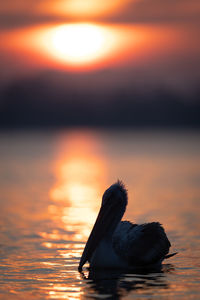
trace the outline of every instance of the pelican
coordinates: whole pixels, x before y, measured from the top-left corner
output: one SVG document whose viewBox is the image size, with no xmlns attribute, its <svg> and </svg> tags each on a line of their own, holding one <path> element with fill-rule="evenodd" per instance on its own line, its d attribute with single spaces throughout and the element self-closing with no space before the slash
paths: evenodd
<svg viewBox="0 0 200 300">
<path fill-rule="evenodd" d="M 103 194 L 101 207 L 95 223 L 84 249 L 80 261 L 78 269 L 81 273 L 84 264 L 88 261 L 91 268 L 127 268 L 148 267 L 161 265 L 163 260 L 176 254 L 177 253 L 168 254 L 171 245 L 163 228 L 160 223 L 156 222 L 142 224 L 140 225 L 134 224 L 128 221 L 121 221 L 125 211 L 128 201 L 127 191 L 124 185 L 120 180 L 109 187 Z"/>
</svg>

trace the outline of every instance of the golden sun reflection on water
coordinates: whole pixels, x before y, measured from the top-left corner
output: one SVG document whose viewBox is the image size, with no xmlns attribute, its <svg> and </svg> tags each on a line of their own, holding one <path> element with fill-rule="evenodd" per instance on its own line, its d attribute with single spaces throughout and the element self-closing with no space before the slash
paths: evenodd
<svg viewBox="0 0 200 300">
<path fill-rule="evenodd" d="M 104 177 L 105 169 L 102 157 L 98 156 L 95 149 L 95 156 L 94 153 L 94 149 L 96 141 L 92 135 L 81 136 L 75 132 L 68 140 L 66 144 L 64 143 L 61 147 L 63 152 L 59 158 L 55 167 L 57 182 L 54 187 L 50 191 L 50 198 L 56 204 L 51 204 L 49 207 L 49 212 L 56 215 L 58 211 L 58 207 L 61 207 L 61 214 L 60 219 L 63 224 L 66 231 L 70 233 L 70 241 L 85 241 L 89 234 L 91 227 L 95 220 L 97 211 L 101 198 L 101 193 L 104 187 Z M 57 239 L 56 235 L 51 237 Z"/>
<path fill-rule="evenodd" d="M 52 290 L 49 292 L 50 300 L 51 298 L 56 299 L 72 299 L 70 300 L 80 299 L 82 293 L 81 291 L 81 287 L 73 286 L 67 287 L 69 286 L 63 286 L 58 284 L 54 284 L 52 287 Z"/>
<path fill-rule="evenodd" d="M 48 297 L 51 299 L 81 299 L 83 292 L 83 284 L 80 275 L 77 271 L 77 261 L 80 257 L 83 250 L 84 244 L 89 234 L 96 217 L 98 208 L 100 204 L 102 192 L 105 186 L 105 167 L 104 158 L 99 151 L 99 140 L 90 133 L 86 133 L 82 134 L 76 131 L 63 135 L 59 140 L 57 151 L 57 157 L 55 161 L 54 170 L 56 179 L 55 183 L 49 192 L 50 202 L 48 209 L 50 219 L 54 220 L 55 229 L 49 232 L 40 232 L 40 236 L 44 239 L 42 246 L 50 251 L 56 251 L 58 257 L 64 261 L 63 273 L 58 276 L 76 277 L 75 281 L 67 284 L 56 282 L 48 286 Z M 52 261 L 45 261 L 45 267 L 50 268 L 59 268 L 59 262 L 52 266 Z"/>
</svg>

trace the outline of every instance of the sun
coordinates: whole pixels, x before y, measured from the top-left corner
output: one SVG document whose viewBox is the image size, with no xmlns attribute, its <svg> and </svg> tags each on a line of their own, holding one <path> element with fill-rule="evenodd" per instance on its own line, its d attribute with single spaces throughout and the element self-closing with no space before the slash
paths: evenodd
<svg viewBox="0 0 200 300">
<path fill-rule="evenodd" d="M 94 60 L 101 56 L 105 52 L 106 46 L 106 34 L 101 26 L 90 24 L 83 23 L 79 24 L 75 24 L 61 25 L 56 27 L 52 33 L 51 40 L 51 51 L 58 59 L 74 64 L 81 64 L 89 62 Z"/>
</svg>

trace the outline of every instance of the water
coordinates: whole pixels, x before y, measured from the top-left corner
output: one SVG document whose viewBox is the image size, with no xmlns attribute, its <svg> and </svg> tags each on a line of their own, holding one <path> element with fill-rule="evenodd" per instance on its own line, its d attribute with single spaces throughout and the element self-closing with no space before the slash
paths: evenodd
<svg viewBox="0 0 200 300">
<path fill-rule="evenodd" d="M 0 299 L 7 299 L 162 299 L 200 299 L 200 293 L 200 180 L 200 132 L 134 131 L 107 131 L 67 130 L 42 132 L 38 131 L 0 132 L 0 270 Z M 85 266 L 83 275 L 78 273 L 77 268 L 84 245 L 99 208 L 103 190 L 119 178 L 123 180 L 129 190 L 129 204 L 124 218 L 137 222 L 160 221 L 164 226 L 172 245 L 171 251 L 179 251 L 178 255 L 166 261 L 161 271 L 149 273 L 142 272 L 135 274 L 128 271 L 103 271 L 89 272 Z"/>
</svg>

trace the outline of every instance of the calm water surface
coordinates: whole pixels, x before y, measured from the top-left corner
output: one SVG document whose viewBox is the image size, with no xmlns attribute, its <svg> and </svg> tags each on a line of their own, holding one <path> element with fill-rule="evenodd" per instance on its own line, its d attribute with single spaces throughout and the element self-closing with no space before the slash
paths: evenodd
<svg viewBox="0 0 200 300">
<path fill-rule="evenodd" d="M 153 299 L 200 299 L 200 136 L 200 132 L 103 131 L 69 130 L 68 131 L 28 132 L 0 132 L 0 295 L 1 299 Z M 171 251 L 179 251 L 178 255 L 166 261 L 161 271 L 156 273 L 141 273 L 135 274 L 130 272 L 110 271 L 89 272 L 85 266 L 83 275 L 78 273 L 77 268 L 83 248 L 99 208 L 103 191 L 118 178 L 124 180 L 129 192 L 129 204 L 124 218 L 137 222 L 159 221 L 164 225 L 172 245 Z"/>
</svg>

